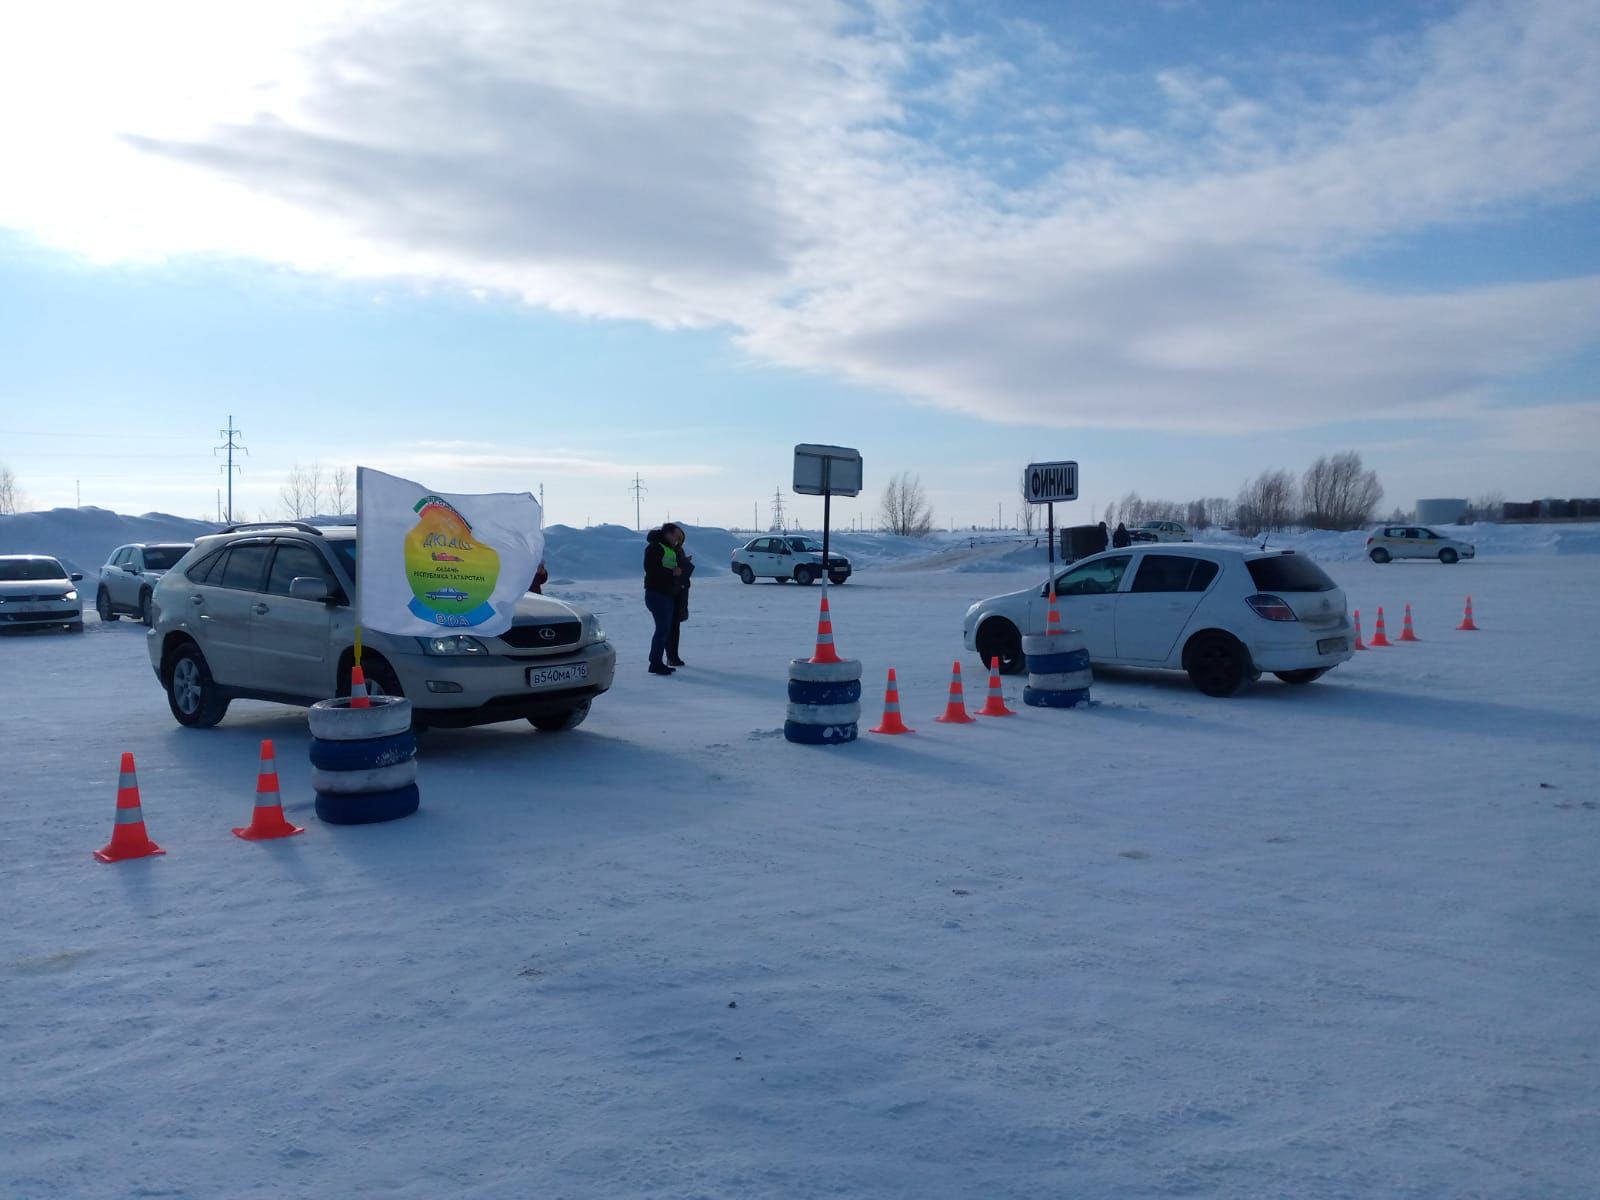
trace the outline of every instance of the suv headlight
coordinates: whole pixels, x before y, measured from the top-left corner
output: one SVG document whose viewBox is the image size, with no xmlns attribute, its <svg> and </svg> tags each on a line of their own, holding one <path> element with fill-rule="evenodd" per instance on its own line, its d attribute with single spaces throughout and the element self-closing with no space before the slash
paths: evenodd
<svg viewBox="0 0 1600 1200">
<path fill-rule="evenodd" d="M 597 617 L 591 614 L 585 616 L 582 621 L 583 634 L 585 642 L 591 644 L 607 642 L 607 634 L 601 626 Z"/>
<path fill-rule="evenodd" d="M 476 638 L 466 635 L 457 634 L 434 637 L 419 637 L 417 640 L 425 654 L 440 656 L 485 655 L 489 653 L 488 647 Z"/>
</svg>

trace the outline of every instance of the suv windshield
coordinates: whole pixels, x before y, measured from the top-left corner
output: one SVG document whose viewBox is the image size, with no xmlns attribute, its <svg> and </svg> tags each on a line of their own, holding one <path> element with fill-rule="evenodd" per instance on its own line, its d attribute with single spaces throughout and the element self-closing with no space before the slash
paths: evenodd
<svg viewBox="0 0 1600 1200">
<path fill-rule="evenodd" d="M 191 547 L 185 546 L 149 546 L 144 549 L 143 556 L 146 570 L 170 570 Z"/>
<path fill-rule="evenodd" d="M 0 560 L 0 581 L 12 582 L 17 581 L 41 581 L 67 579 L 68 573 L 55 559 L 15 559 L 8 561 Z"/>
<path fill-rule="evenodd" d="M 326 544 L 345 571 L 352 584 L 357 580 L 357 541 L 353 539 L 333 539 L 329 538 Z"/>
<path fill-rule="evenodd" d="M 1291 554 L 1284 554 L 1266 558 L 1252 559 L 1247 562 L 1248 570 L 1257 589 L 1264 592 L 1316 592 L 1334 590 L 1337 585 L 1316 563 L 1302 556 Z"/>
</svg>

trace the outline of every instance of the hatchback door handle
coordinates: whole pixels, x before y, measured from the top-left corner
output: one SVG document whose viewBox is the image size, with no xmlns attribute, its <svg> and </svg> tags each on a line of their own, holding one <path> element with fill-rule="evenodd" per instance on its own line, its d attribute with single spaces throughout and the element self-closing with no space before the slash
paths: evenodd
<svg viewBox="0 0 1600 1200">
<path fill-rule="evenodd" d="M 257 615 L 266 615 L 269 611 L 269 606 L 262 602 L 258 602 L 252 606 L 252 612 Z"/>
<path fill-rule="evenodd" d="M 192 594 L 190 598 L 190 602 L 195 605 L 202 605 L 204 602 L 204 597 L 199 594 Z"/>
</svg>

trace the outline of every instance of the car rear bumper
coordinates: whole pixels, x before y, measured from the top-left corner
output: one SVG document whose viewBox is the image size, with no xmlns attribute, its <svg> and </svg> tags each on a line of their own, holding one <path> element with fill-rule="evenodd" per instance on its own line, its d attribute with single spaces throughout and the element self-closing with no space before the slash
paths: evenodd
<svg viewBox="0 0 1600 1200">
<path fill-rule="evenodd" d="M 1286 638 L 1271 638 L 1255 637 L 1250 644 L 1253 665 L 1261 671 L 1288 671 L 1331 667 L 1349 660 L 1354 655 L 1353 631 L 1347 622 L 1343 627 L 1318 630 L 1303 629 L 1298 637 Z"/>
</svg>

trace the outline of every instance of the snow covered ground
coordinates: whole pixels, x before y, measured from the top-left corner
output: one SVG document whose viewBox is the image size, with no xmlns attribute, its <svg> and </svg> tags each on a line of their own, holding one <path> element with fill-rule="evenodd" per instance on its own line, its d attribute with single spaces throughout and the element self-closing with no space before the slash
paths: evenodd
<svg viewBox="0 0 1600 1200">
<path fill-rule="evenodd" d="M 0 1186 L 9 1198 L 452 1197 L 1585 1197 L 1600 1177 L 1600 559 L 1502 528 L 1503 547 L 1474 563 L 1372 565 L 1341 551 L 1320 555 L 1367 619 L 1383 603 L 1394 635 L 1408 600 L 1423 642 L 1363 654 L 1309 688 L 1265 681 L 1237 700 L 1205 699 L 1176 674 L 1102 674 L 1093 710 L 1023 710 L 1018 680 L 1005 683 L 1017 718 L 939 726 L 951 661 L 960 656 L 973 709 L 985 680 L 959 646 L 960 617 L 972 599 L 1018 586 L 1017 571 L 870 569 L 830 595 L 840 649 L 865 662 L 864 710 L 877 718 L 886 667 L 897 667 L 911 736 L 808 749 L 781 739 L 787 658 L 812 648 L 818 590 L 736 582 L 705 549 L 677 676 L 644 674 L 645 615 L 636 582 L 588 577 L 551 589 L 600 610 L 621 656 L 617 685 L 579 731 L 546 736 L 519 724 L 429 735 L 422 751 L 423 811 L 388 826 L 326 827 L 312 813 L 303 711 L 239 703 L 214 731 L 183 731 L 171 719 L 133 622 L 0 640 Z M 119 753 L 136 753 L 146 822 L 167 856 L 104 866 L 90 856 L 111 834 Z M 299 838 L 251 845 L 228 833 L 250 817 L 259 740 L 271 737 Z M 1454 631 L 1469 590 L 1482 633 Z"/>
</svg>

